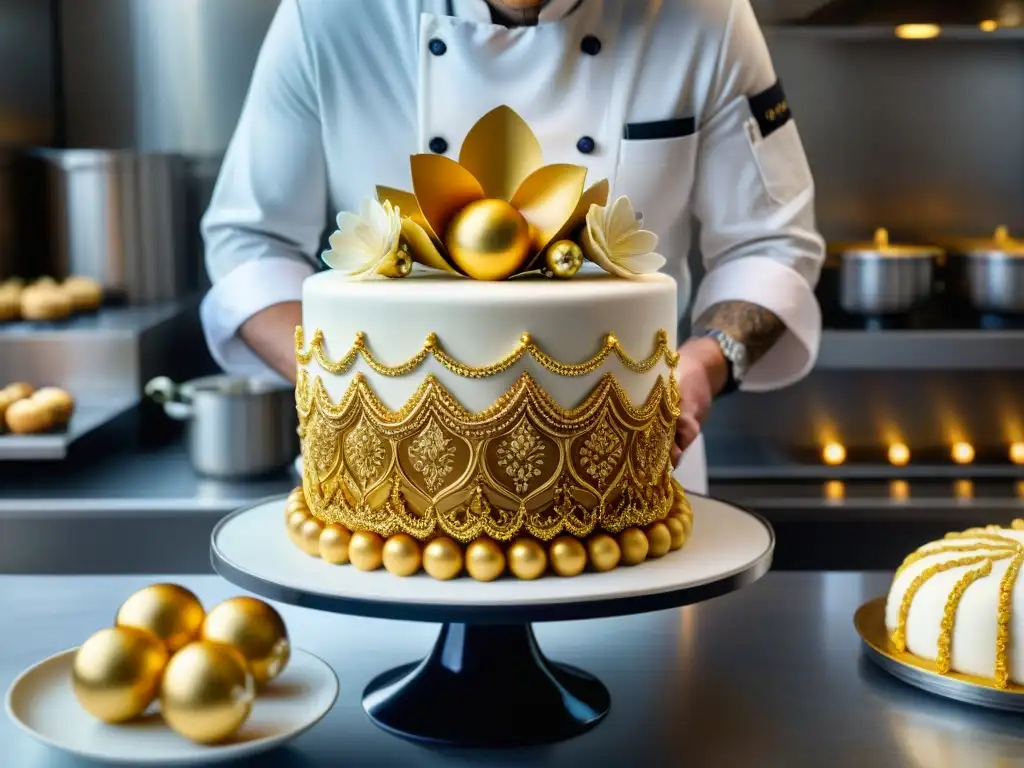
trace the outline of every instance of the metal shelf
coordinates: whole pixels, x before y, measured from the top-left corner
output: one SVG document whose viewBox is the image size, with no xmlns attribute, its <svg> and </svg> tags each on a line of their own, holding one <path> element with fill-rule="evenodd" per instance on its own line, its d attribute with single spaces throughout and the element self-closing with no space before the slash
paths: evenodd
<svg viewBox="0 0 1024 768">
<path fill-rule="evenodd" d="M 846 41 L 850 42 L 865 41 L 889 41 L 901 44 L 923 44 L 947 41 L 976 42 L 984 42 L 1019 41 L 1024 40 L 1024 28 L 1007 28 L 986 32 L 975 26 L 943 26 L 939 37 L 921 40 L 905 39 L 897 37 L 893 26 L 876 25 L 840 27 L 791 24 L 772 24 L 765 26 L 766 37 L 784 39 L 800 38 L 804 39 Z"/>
<path fill-rule="evenodd" d="M 883 370 L 938 371 L 989 370 L 1024 371 L 1024 331 L 946 330 L 928 330 L 856 331 L 825 330 L 823 334 L 816 370 Z"/>
<path fill-rule="evenodd" d="M 137 398 L 121 398 L 123 399 L 79 400 L 75 412 L 66 429 L 58 432 L 30 435 L 19 435 L 7 433 L 0 434 L 0 461 L 52 461 L 65 459 L 72 444 L 81 438 L 107 424 L 133 407 L 137 404 Z"/>
</svg>

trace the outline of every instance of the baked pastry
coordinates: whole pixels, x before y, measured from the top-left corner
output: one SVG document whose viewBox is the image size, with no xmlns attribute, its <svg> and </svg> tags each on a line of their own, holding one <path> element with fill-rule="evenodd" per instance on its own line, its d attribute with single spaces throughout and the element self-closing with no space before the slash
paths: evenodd
<svg viewBox="0 0 1024 768">
<path fill-rule="evenodd" d="M 49 410 L 52 422 L 57 426 L 66 424 L 73 414 L 75 405 L 73 397 L 65 390 L 55 387 L 44 387 L 36 391 L 31 397 L 33 401 Z"/>
<path fill-rule="evenodd" d="M 13 285 L 5 285 L 0 286 L 0 322 L 6 322 L 19 319 L 21 312 L 21 289 Z"/>
<path fill-rule="evenodd" d="M 0 429 L 6 426 L 6 413 L 10 406 L 14 403 L 30 396 L 33 391 L 30 385 L 22 383 L 14 383 L 0 390 Z"/>
<path fill-rule="evenodd" d="M 303 291 L 303 325 L 295 331 L 299 373 L 296 393 L 303 457 L 303 488 L 289 500 L 287 527 L 299 547 L 328 561 L 407 576 L 421 571 L 443 580 L 465 573 L 487 582 L 507 572 L 524 579 L 635 565 L 683 546 L 693 521 L 685 495 L 672 478 L 670 456 L 679 409 L 674 377 L 677 316 L 675 280 L 655 272 L 664 261 L 655 251 L 658 237 L 642 229 L 626 198 L 607 206 L 608 184 L 600 181 L 584 192 L 585 168 L 540 165 L 531 131 L 512 111 L 501 107 L 483 118 L 466 139 L 460 163 L 427 154 L 412 158 L 413 194 L 383 188 L 358 214 L 342 213 L 324 260 L 332 269 L 307 279 Z"/>
<path fill-rule="evenodd" d="M 1020 571 L 1024 561 L 1024 521 L 1017 520 L 1008 528 L 993 526 L 970 529 L 924 545 L 906 558 L 893 579 L 886 605 L 886 625 L 895 648 L 936 664 L 937 670 L 943 674 L 955 672 L 980 678 L 995 687 L 1004 688 L 1010 684 L 1024 685 L 1024 591 L 1019 587 Z"/>
<path fill-rule="evenodd" d="M 65 280 L 61 287 L 69 297 L 74 312 L 87 312 L 99 309 L 103 301 L 103 290 L 101 285 L 94 279 L 82 276 L 73 276 Z"/>
<path fill-rule="evenodd" d="M 21 315 L 25 320 L 44 321 L 52 321 L 66 319 L 72 313 L 72 303 L 66 292 L 60 287 L 55 285 L 37 283 L 24 289 L 21 293 Z"/>
</svg>

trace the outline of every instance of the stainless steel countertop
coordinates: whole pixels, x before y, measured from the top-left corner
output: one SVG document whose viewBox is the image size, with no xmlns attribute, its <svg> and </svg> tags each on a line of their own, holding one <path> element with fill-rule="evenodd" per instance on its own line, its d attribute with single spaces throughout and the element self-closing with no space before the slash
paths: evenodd
<svg viewBox="0 0 1024 768">
<path fill-rule="evenodd" d="M 250 764 L 279 767 L 492 765 L 499 766 L 657 766 L 865 768 L 953 768 L 1024 764 L 1024 719 L 936 699 L 889 678 L 862 659 L 851 619 L 857 606 L 887 589 L 888 574 L 774 573 L 747 590 L 687 609 L 619 619 L 537 626 L 537 635 L 546 654 L 596 673 L 610 689 L 613 702 L 610 717 L 591 734 L 550 748 L 496 753 L 426 749 L 386 735 L 371 724 L 360 708 L 360 693 L 371 678 L 389 667 L 412 660 L 428 651 L 438 627 L 335 616 L 287 606 L 281 607 L 295 644 L 325 658 L 339 674 L 341 695 L 329 717 L 289 747 Z M 21 670 L 50 654 L 75 645 L 108 622 L 117 605 L 133 590 L 155 580 L 151 577 L 0 577 L 0 613 L 5 627 L 17 629 L 0 633 L 0 687 L 5 689 Z M 87 764 L 37 745 L 2 719 L 0 729 L 4 766 L 70 768 Z M 181 577 L 208 605 L 239 592 L 215 577 Z"/>
</svg>

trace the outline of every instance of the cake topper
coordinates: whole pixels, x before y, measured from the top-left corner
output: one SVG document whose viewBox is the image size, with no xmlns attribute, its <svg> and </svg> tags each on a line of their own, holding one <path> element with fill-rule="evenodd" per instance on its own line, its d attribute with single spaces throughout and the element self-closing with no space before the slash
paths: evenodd
<svg viewBox="0 0 1024 768">
<path fill-rule="evenodd" d="M 411 157 L 412 193 L 378 185 L 377 198 L 364 201 L 359 214 L 343 212 L 337 216 L 338 230 L 329 238 L 330 249 L 321 256 L 328 266 L 360 279 L 406 277 L 415 262 L 427 268 L 480 280 L 496 281 L 534 272 L 553 278 L 572 278 L 588 259 L 612 275 L 628 278 L 659 270 L 665 260 L 656 251 L 659 238 L 639 225 L 628 198 L 620 197 L 608 206 L 609 184 L 605 179 L 585 188 L 587 168 L 568 164 L 544 165 L 539 141 L 524 120 L 510 108 L 502 105 L 481 118 L 466 136 L 457 162 L 442 155 L 418 154 Z"/>
</svg>

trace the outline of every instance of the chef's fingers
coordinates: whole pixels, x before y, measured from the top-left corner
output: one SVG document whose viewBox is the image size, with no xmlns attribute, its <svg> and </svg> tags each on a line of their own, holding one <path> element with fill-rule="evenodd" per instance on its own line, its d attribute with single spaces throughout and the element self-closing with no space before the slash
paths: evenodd
<svg viewBox="0 0 1024 768">
<path fill-rule="evenodd" d="M 670 451 L 671 461 L 674 468 L 678 467 L 683 453 L 681 449 L 675 444 L 673 444 Z"/>
<path fill-rule="evenodd" d="M 700 425 L 695 417 L 685 413 L 680 415 L 677 421 L 676 440 L 676 447 L 681 451 L 685 451 L 694 441 L 700 433 Z"/>
</svg>

